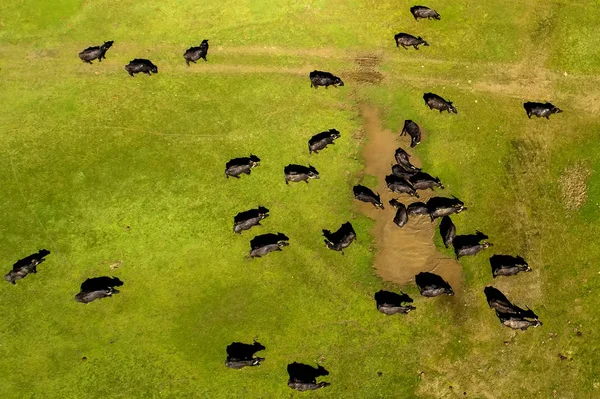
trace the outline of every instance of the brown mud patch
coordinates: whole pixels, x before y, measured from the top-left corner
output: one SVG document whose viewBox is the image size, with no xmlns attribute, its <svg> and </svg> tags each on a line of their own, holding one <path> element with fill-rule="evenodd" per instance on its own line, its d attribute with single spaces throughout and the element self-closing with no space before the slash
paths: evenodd
<svg viewBox="0 0 600 399">
<path fill-rule="evenodd" d="M 384 75 L 376 69 L 381 62 L 381 57 L 374 55 L 362 55 L 353 59 L 356 65 L 356 69 L 353 71 L 345 72 L 344 75 L 350 79 L 363 84 L 378 84 L 384 80 Z"/>
<path fill-rule="evenodd" d="M 406 205 L 413 202 L 421 201 L 425 202 L 433 196 L 448 196 L 443 190 L 431 191 L 419 191 L 420 199 L 412 198 L 407 195 L 391 193 L 385 184 L 385 176 L 391 173 L 391 166 L 395 163 L 394 158 L 395 149 L 401 146 L 411 155 L 411 161 L 418 167 L 421 163 L 410 148 L 410 138 L 399 137 L 399 132 L 393 133 L 388 129 L 384 129 L 376 108 L 362 105 L 360 111 L 364 123 L 363 128 L 368 140 L 363 152 L 365 163 L 365 174 L 376 176 L 379 182 L 378 187 L 369 187 L 380 194 L 385 210 L 378 210 L 370 204 L 356 201 L 357 210 L 376 221 L 372 233 L 375 238 L 376 252 L 374 266 L 378 274 L 382 279 L 402 285 L 414 280 L 415 275 L 423 271 L 433 272 L 443 277 L 455 289 L 460 286 L 462 273 L 461 265 L 454 259 L 441 254 L 434 245 L 434 237 L 438 228 L 438 222 L 432 223 L 428 216 L 412 216 L 404 227 L 399 228 L 393 222 L 396 210 L 388 204 L 390 199 L 396 198 Z"/>
<path fill-rule="evenodd" d="M 559 184 L 564 205 L 567 210 L 573 211 L 577 210 L 583 206 L 587 200 L 588 195 L 587 194 L 588 189 L 587 185 L 587 181 L 591 174 L 591 170 L 581 163 L 566 168 L 559 178 Z"/>
</svg>

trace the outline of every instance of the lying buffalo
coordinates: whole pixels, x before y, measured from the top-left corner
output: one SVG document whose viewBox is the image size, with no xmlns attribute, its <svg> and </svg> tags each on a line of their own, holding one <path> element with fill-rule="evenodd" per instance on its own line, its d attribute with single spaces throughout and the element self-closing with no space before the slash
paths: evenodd
<svg viewBox="0 0 600 399">
<path fill-rule="evenodd" d="M 405 33 L 397 33 L 394 37 L 397 47 L 403 46 L 402 47 L 407 50 L 411 45 L 414 49 L 418 50 L 418 46 L 421 45 L 426 46 L 430 46 L 425 40 L 420 37 L 416 37 L 412 35 Z"/>
<path fill-rule="evenodd" d="M 507 314 L 496 311 L 497 316 L 503 325 L 515 329 L 526 330 L 530 327 L 537 327 L 543 325 L 541 321 L 537 319 L 532 320 L 526 319 L 520 316 L 512 314 Z"/>
<path fill-rule="evenodd" d="M 328 72 L 314 70 L 314 71 L 310 72 L 309 76 L 311 83 L 311 87 L 318 88 L 318 86 L 325 86 L 327 90 L 328 86 L 336 87 L 339 86 L 344 86 L 343 81 L 338 77 Z"/>
<path fill-rule="evenodd" d="M 436 109 L 441 113 L 444 111 L 448 111 L 448 113 L 452 112 L 457 114 L 457 110 L 452 104 L 452 102 L 448 101 L 437 95 L 433 93 L 425 93 L 423 97 L 426 104 L 431 110 Z"/>
<path fill-rule="evenodd" d="M 408 221 L 408 215 L 406 206 L 395 199 L 389 200 L 389 204 L 396 209 L 396 213 L 394 218 L 393 221 L 398 227 L 403 227 Z"/>
<path fill-rule="evenodd" d="M 264 350 L 266 348 L 255 340 L 252 345 L 239 342 L 234 342 L 227 347 L 227 358 L 225 363 L 227 367 L 234 369 L 240 369 L 249 366 L 259 366 L 260 362 L 264 361 L 264 358 L 253 356 L 256 352 Z"/>
<path fill-rule="evenodd" d="M 234 218 L 234 226 L 233 231 L 238 234 L 241 234 L 242 231 L 247 230 L 254 226 L 259 226 L 262 224 L 259 222 L 269 216 L 269 210 L 264 207 L 260 206 L 256 209 L 253 209 L 246 211 L 238 213 Z"/>
<path fill-rule="evenodd" d="M 424 18 L 431 19 L 440 20 L 441 16 L 434 10 L 424 6 L 414 6 L 410 8 L 410 12 L 411 12 L 415 20 L 418 22 L 419 19 L 426 19 Z"/>
<path fill-rule="evenodd" d="M 96 59 L 101 62 L 103 58 L 106 58 L 105 55 L 108 50 L 112 47 L 114 41 L 108 41 L 101 45 L 102 46 L 97 46 L 89 47 L 79 53 L 79 57 L 83 62 L 92 64 L 91 60 L 92 61 Z"/>
<path fill-rule="evenodd" d="M 379 193 L 375 194 L 372 190 L 367 187 L 361 185 L 357 185 L 353 187 L 354 198 L 358 200 L 364 202 L 370 203 L 377 208 L 384 209 L 384 205 L 381 201 Z"/>
<path fill-rule="evenodd" d="M 385 179 L 388 189 L 395 193 L 402 194 L 407 194 L 414 197 L 419 198 L 419 196 L 416 191 L 414 187 L 408 182 L 404 179 L 399 178 L 393 175 L 388 175 Z"/>
<path fill-rule="evenodd" d="M 230 178 L 228 177 L 231 176 L 240 179 L 239 175 L 243 173 L 250 175 L 251 169 L 260 165 L 260 158 L 252 154 L 248 157 L 244 157 L 232 159 L 226 163 L 225 174 L 226 178 Z"/>
<path fill-rule="evenodd" d="M 31 273 L 36 274 L 38 265 L 45 261 L 45 257 L 50 254 L 50 251 L 43 249 L 35 253 L 19 260 L 13 264 L 12 270 L 7 273 L 4 277 L 6 281 L 14 285 L 16 284 L 16 281 L 24 278 Z"/>
<path fill-rule="evenodd" d="M 294 164 L 290 164 L 284 168 L 285 181 L 288 185 L 290 181 L 295 182 L 305 181 L 308 185 L 308 179 L 320 179 L 319 173 L 313 166 L 309 165 L 308 167 Z"/>
<path fill-rule="evenodd" d="M 207 59 L 206 58 L 208 51 L 209 47 L 208 40 L 206 39 L 197 47 L 192 47 L 186 50 L 183 56 L 186 62 L 187 66 L 189 66 L 191 62 L 196 63 L 199 59 L 203 59 L 206 63 Z"/>
<path fill-rule="evenodd" d="M 481 241 L 487 239 L 488 236 L 478 231 L 473 235 L 464 235 L 456 236 L 453 240 L 453 244 L 455 252 L 457 259 L 464 256 L 470 256 L 475 255 L 481 251 L 493 246 L 493 244 L 486 242 L 481 243 Z"/>
<path fill-rule="evenodd" d="M 330 130 L 318 134 L 312 137 L 308 142 L 309 154 L 313 152 L 317 154 L 319 151 L 324 149 L 328 145 L 333 145 L 335 140 L 341 137 L 340 132 L 335 129 L 330 129 Z"/>
<path fill-rule="evenodd" d="M 452 245 L 453 241 L 456 236 L 456 228 L 449 216 L 444 216 L 441 221 L 439 227 L 440 231 L 445 247 L 448 248 Z"/>
<path fill-rule="evenodd" d="M 409 170 L 420 171 L 421 169 L 414 166 L 410 161 L 410 156 L 405 150 L 400 147 L 396 149 L 395 154 L 395 158 L 396 162 L 406 170 Z"/>
<path fill-rule="evenodd" d="M 415 282 L 419 290 L 421 295 L 427 297 L 434 297 L 439 296 L 444 294 L 451 295 L 455 295 L 451 287 L 443 278 L 438 275 L 432 273 L 426 272 L 422 272 L 415 276 Z"/>
<path fill-rule="evenodd" d="M 498 276 L 510 276 L 518 274 L 520 272 L 530 272 L 531 268 L 529 267 L 527 262 L 520 256 L 515 257 L 508 255 L 494 255 L 490 258 L 490 262 L 492 269 L 492 273 L 494 278 Z"/>
<path fill-rule="evenodd" d="M 524 102 L 524 108 L 526 111 L 528 118 L 531 118 L 532 115 L 535 115 L 537 117 L 544 117 L 548 120 L 550 115 L 563 112 L 562 110 L 550 103 Z"/>
<path fill-rule="evenodd" d="M 304 364 L 295 362 L 288 365 L 287 370 L 289 376 L 288 385 L 291 388 L 299 391 L 314 390 L 331 385 L 329 383 L 323 382 L 316 383 L 316 379 L 321 376 L 326 376 L 330 374 L 325 368 L 319 365 L 317 368 Z"/>
<path fill-rule="evenodd" d="M 289 238 L 285 234 L 281 233 L 275 234 L 271 233 L 255 236 L 250 243 L 251 248 L 250 257 L 253 258 L 262 257 L 274 251 L 282 251 L 281 247 L 289 246 Z"/>
<path fill-rule="evenodd" d="M 153 64 L 150 60 L 146 59 L 133 59 L 126 67 L 125 65 L 125 69 L 131 77 L 134 77 L 134 74 L 143 73 L 147 74 L 151 77 L 151 73 L 158 73 L 158 69 L 156 65 Z"/>
<path fill-rule="evenodd" d="M 413 148 L 421 142 L 421 132 L 419 127 L 414 121 L 410 120 L 405 120 L 403 128 L 399 136 L 407 135 L 411 137 L 411 143 L 410 147 Z"/>
<path fill-rule="evenodd" d="M 525 310 L 511 303 L 505 295 L 500 291 L 494 287 L 488 286 L 484 290 L 489 307 L 501 313 L 506 314 L 510 314 L 524 318 L 538 319 L 538 316 L 530 309 Z"/>
<path fill-rule="evenodd" d="M 343 250 L 351 245 L 351 244 L 356 238 L 356 233 L 353 228 L 352 224 L 349 222 L 345 222 L 337 231 L 332 233 L 331 231 L 324 229 L 322 231 L 325 238 L 324 242 L 329 249 L 337 251 L 340 251 L 343 256 L 344 254 Z"/>
<path fill-rule="evenodd" d="M 111 296 L 120 292 L 114 287 L 122 286 L 123 282 L 119 279 L 115 277 L 102 277 L 91 278 L 86 280 L 81 284 L 79 293 L 75 297 L 75 301 L 86 304 L 95 300 Z"/>
<path fill-rule="evenodd" d="M 467 209 L 462 201 L 455 197 L 451 198 L 443 197 L 433 197 L 428 200 L 427 205 L 431 211 L 430 216 L 432 221 L 439 217 L 448 216 L 455 213 L 459 213 Z"/>
<path fill-rule="evenodd" d="M 435 177 L 435 178 L 428 174 L 423 172 L 418 172 L 410 176 L 408 180 L 411 184 L 416 190 L 422 190 L 429 189 L 433 191 L 435 187 L 439 188 L 444 189 L 444 187 L 439 178 Z"/>
<path fill-rule="evenodd" d="M 416 202 L 409 204 L 407 207 L 407 212 L 408 216 L 430 216 L 430 210 L 428 206 L 424 203 L 422 202 Z"/>
<path fill-rule="evenodd" d="M 406 305 L 406 303 L 412 303 L 413 299 L 406 294 L 403 293 L 400 295 L 396 293 L 387 291 L 380 290 L 379 292 L 375 293 L 374 298 L 376 302 L 378 311 L 389 316 L 389 315 L 400 314 L 406 314 L 416 309 L 414 306 Z"/>
</svg>

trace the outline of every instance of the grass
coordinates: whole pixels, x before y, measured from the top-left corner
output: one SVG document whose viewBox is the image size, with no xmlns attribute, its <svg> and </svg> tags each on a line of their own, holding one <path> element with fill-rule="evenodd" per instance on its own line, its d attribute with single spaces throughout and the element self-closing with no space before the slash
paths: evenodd
<svg viewBox="0 0 600 399">
<path fill-rule="evenodd" d="M 412 2 L 284 2 L 277 8 L 266 2 L 163 3 L 58 1 L 42 5 L 27 2 L 0 4 L 0 178 L 3 194 L 0 200 L 0 260 L 6 272 L 14 261 L 44 247 L 53 252 L 35 275 L 0 290 L 0 398 L 109 398 L 358 397 L 483 398 L 552 397 L 589 399 L 598 395 L 598 269 L 599 197 L 596 90 L 593 2 L 572 6 L 560 1 L 532 2 L 529 7 L 491 2 L 428 3 L 442 14 L 442 20 L 415 22 L 407 11 Z M 362 176 L 359 105 L 364 101 L 380 108 L 386 126 L 396 131 L 404 119 L 416 119 L 429 135 L 416 151 L 427 169 L 470 207 L 454 220 L 460 233 L 481 230 L 489 235 L 496 253 L 522 254 L 535 271 L 518 277 L 492 280 L 486 254 L 462 260 L 463 282 L 456 297 L 423 300 L 412 285 L 401 288 L 416 299 L 417 310 L 406 317 L 386 317 L 375 311 L 372 295 L 381 288 L 400 289 L 377 279 L 372 268 L 372 221 L 355 211 L 350 189 Z M 528 305 L 539 314 L 545 326 L 522 333 L 502 328 L 484 301 L 483 288 L 492 283 L 520 305 Z M 347 79 L 345 88 L 310 90 L 306 73 L 314 68 L 357 74 L 354 57 L 377 56 L 384 81 L 374 86 Z M 287 362 L 321 362 L 330 372 L 330 388 L 299 395 L 285 386 Z M 565 210 L 558 181 L 567 168 L 582 161 L 593 172 L 588 181 L 588 200 L 579 211 Z M 72 300 L 82 280 L 97 275 L 114 275 L 126 282 L 120 295 L 84 306 Z M 233 371 L 223 365 L 226 344 L 256 338 L 267 347 L 262 367 Z M 250 238 L 259 233 L 286 232 L 292 243 L 281 252 L 253 262 L 247 258 Z M 360 239 L 342 256 L 323 247 L 321 228 L 335 229 L 350 219 Z M 259 203 L 272 211 L 264 226 L 238 236 L 231 233 L 232 216 Z M 225 161 L 251 152 L 262 158 L 261 166 L 239 180 L 223 179 Z M 283 167 L 289 163 L 310 163 L 320 171 L 322 179 L 287 187 L 283 181 Z M 547 120 L 527 120 L 521 105 L 524 100 L 551 100 L 566 111 Z M 343 137 L 319 155 L 308 156 L 307 141 L 312 134 L 335 127 Z M 105 40 L 116 40 L 102 64 L 85 65 L 76 58 L 77 51 Z M 439 115 L 423 106 L 421 95 L 430 90 L 454 101 L 459 115 Z M 210 39 L 209 63 L 184 67 L 182 50 L 206 37 Z M 122 66 L 137 56 L 147 56 L 159 66 L 159 75 L 128 78 Z M 419 34 L 432 44 L 418 51 L 397 50 L 390 38 L 400 30 Z M 120 269 L 108 269 L 115 260 L 124 261 Z"/>
</svg>

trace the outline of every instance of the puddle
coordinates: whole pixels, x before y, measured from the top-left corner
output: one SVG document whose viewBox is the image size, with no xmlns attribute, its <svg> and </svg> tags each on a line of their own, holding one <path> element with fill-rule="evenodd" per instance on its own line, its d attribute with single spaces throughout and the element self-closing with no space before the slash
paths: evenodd
<svg viewBox="0 0 600 399">
<path fill-rule="evenodd" d="M 433 196 L 450 196 L 442 189 L 419 191 L 420 199 L 413 198 L 403 194 L 392 193 L 386 187 L 384 179 L 386 175 L 391 174 L 391 167 L 394 162 L 394 153 L 396 148 L 401 147 L 409 153 L 413 164 L 420 167 L 420 162 L 410 147 L 410 137 L 399 137 L 400 125 L 397 132 L 392 133 L 389 129 L 384 129 L 377 109 L 371 106 L 361 105 L 360 111 L 363 122 L 363 128 L 368 140 L 363 152 L 365 163 L 365 174 L 376 176 L 379 183 L 378 187 L 369 187 L 380 193 L 385 210 L 375 209 L 371 204 L 355 201 L 357 210 L 376 221 L 372 234 L 375 238 L 376 252 L 374 266 L 378 274 L 382 279 L 402 285 L 414 280 L 414 276 L 422 271 L 433 272 L 443 277 L 456 290 L 461 284 L 462 266 L 453 258 L 449 258 L 438 251 L 433 243 L 434 235 L 438 233 L 439 220 L 432 224 L 428 216 L 412 216 L 404 227 L 399 228 L 393 222 L 396 210 L 387 203 L 394 197 L 406 205 L 419 201 L 425 202 Z"/>
</svg>

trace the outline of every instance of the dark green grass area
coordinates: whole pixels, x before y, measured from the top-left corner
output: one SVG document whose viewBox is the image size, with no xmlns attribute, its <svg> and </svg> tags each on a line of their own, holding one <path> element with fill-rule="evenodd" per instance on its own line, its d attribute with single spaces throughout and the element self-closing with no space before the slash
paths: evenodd
<svg viewBox="0 0 600 399">
<path fill-rule="evenodd" d="M 599 394 L 598 323 L 600 185 L 597 134 L 599 130 L 594 48 L 596 7 L 591 1 L 574 6 L 560 1 L 520 3 L 493 2 L 427 3 L 442 14 L 442 20 L 415 22 L 407 9 L 414 3 L 356 1 L 270 2 L 84 2 L 67 0 L 41 4 L 29 1 L 0 4 L 0 239 L 0 272 L 5 273 L 16 260 L 45 247 L 52 252 L 37 272 L 13 286 L 0 283 L 0 398 L 270 398 L 306 396 L 340 398 L 594 398 Z M 363 176 L 361 150 L 364 141 L 358 104 L 376 105 L 387 127 L 398 133 L 405 118 L 417 121 L 426 133 L 416 152 L 424 167 L 470 208 L 453 219 L 461 234 L 482 230 L 496 246 L 477 257 L 462 259 L 463 279 L 455 297 L 422 299 L 413 285 L 399 287 L 378 280 L 372 268 L 375 243 L 370 233 L 374 222 L 355 211 L 351 188 L 360 180 L 374 186 L 384 176 Z M 493 284 L 519 305 L 533 308 L 545 325 L 522 333 L 503 328 L 485 302 L 483 287 Z M 326 366 L 331 387 L 311 393 L 297 393 L 287 388 L 286 364 L 296 361 Z M 234 341 L 251 342 L 254 337 L 267 347 L 262 366 L 231 371 L 224 366 L 226 346 Z M 85 305 L 72 300 L 85 278 L 112 274 L 125 282 L 121 294 Z M 415 298 L 416 311 L 404 317 L 386 317 L 376 311 L 372 294 L 381 289 L 403 290 Z M 529 261 L 533 273 L 493 280 L 487 258 L 494 253 L 520 254 Z M 259 260 L 248 258 L 250 238 L 266 232 L 282 232 L 290 236 L 290 246 Z M 586 200 L 579 210 L 565 210 L 563 184 L 573 165 L 584 165 Z M 326 249 L 320 230 L 335 230 L 351 220 L 359 238 L 343 255 Z M 237 236 L 232 231 L 233 215 L 261 204 L 272 212 L 262 225 Z M 229 159 L 251 154 L 260 156 L 262 165 L 240 179 L 225 179 L 224 166 Z M 282 168 L 289 163 L 311 164 L 319 170 L 322 179 L 285 186 Z M 528 100 L 551 100 L 566 112 L 547 119 L 527 119 L 521 103 Z M 310 90 L 307 74 L 312 69 L 332 70 L 345 80 L 345 88 Z M 343 136 L 320 154 L 308 155 L 307 141 L 313 134 L 336 127 Z M 116 40 L 103 62 L 85 66 L 77 57 L 78 51 L 106 40 Z M 135 57 L 151 58 L 159 67 L 159 75 L 128 77 L 122 66 Z M 438 114 L 424 106 L 422 94 L 431 91 L 455 102 L 459 115 Z M 186 67 L 181 56 L 185 48 L 210 38 L 209 62 Z M 431 45 L 416 51 L 395 48 L 392 35 L 402 31 L 423 36 Z M 372 56 L 383 80 L 377 85 L 367 85 L 369 74 L 356 58 Z M 452 256 L 436 234 L 435 240 L 443 256 Z M 108 266 L 122 260 L 116 271 Z"/>
</svg>

